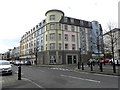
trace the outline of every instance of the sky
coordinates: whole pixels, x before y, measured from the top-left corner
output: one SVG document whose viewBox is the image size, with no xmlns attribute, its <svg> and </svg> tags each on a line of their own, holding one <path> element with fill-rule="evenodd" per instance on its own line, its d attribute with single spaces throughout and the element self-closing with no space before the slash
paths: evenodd
<svg viewBox="0 0 120 90">
<path fill-rule="evenodd" d="M 0 0 L 0 53 L 4 53 L 8 51 L 8 49 L 12 49 L 15 47 L 19 46 L 21 37 L 28 31 L 30 30 L 40 22 L 44 19 L 46 18 L 45 15 L 46 11 L 53 9 L 57 9 L 62 10 L 65 14 L 65 16 L 72 17 L 78 19 L 80 19 L 90 21 L 97 20 L 102 26 L 104 32 L 107 31 L 108 27 L 106 26 L 110 23 L 112 23 L 116 26 L 114 27 L 118 27 L 118 1 L 120 0 Z"/>
</svg>

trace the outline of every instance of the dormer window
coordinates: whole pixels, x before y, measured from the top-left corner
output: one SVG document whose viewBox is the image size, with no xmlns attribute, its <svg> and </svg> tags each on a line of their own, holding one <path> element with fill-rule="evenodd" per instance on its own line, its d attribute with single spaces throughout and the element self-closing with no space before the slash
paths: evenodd
<svg viewBox="0 0 120 90">
<path fill-rule="evenodd" d="M 55 15 L 50 15 L 50 20 L 55 20 Z"/>
<path fill-rule="evenodd" d="M 74 23 L 74 19 L 71 18 L 70 20 L 72 24 Z"/>
<path fill-rule="evenodd" d="M 64 22 L 67 22 L 68 20 L 68 18 L 66 17 L 64 17 Z"/>
</svg>

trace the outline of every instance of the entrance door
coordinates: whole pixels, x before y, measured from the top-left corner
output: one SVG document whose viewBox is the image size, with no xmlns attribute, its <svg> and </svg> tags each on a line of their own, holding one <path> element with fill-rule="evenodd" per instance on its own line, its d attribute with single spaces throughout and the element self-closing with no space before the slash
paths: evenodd
<svg viewBox="0 0 120 90">
<path fill-rule="evenodd" d="M 72 55 L 69 55 L 67 56 L 68 64 L 72 64 Z"/>
<path fill-rule="evenodd" d="M 73 63 L 76 64 L 77 62 L 77 60 L 76 55 L 73 55 Z"/>
<path fill-rule="evenodd" d="M 50 56 L 50 64 L 56 64 L 56 60 L 55 56 Z"/>
</svg>

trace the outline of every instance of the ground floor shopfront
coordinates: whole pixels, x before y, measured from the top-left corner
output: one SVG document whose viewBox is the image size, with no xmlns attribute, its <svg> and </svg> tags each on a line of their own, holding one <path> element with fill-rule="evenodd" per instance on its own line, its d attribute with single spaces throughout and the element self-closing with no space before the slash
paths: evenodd
<svg viewBox="0 0 120 90">
<path fill-rule="evenodd" d="M 87 62 L 88 58 L 90 58 L 90 55 L 81 55 L 81 60 L 80 57 L 80 52 L 78 51 L 69 50 L 63 51 L 58 51 L 54 50 L 56 51 L 48 51 L 38 52 L 37 55 L 37 64 L 77 64 L 79 62 Z"/>
</svg>

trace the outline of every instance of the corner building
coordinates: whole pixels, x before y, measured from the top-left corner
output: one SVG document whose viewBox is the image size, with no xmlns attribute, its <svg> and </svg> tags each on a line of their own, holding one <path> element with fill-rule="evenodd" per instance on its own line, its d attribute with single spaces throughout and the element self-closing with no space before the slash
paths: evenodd
<svg viewBox="0 0 120 90">
<path fill-rule="evenodd" d="M 92 28 L 92 22 L 95 22 L 98 28 L 96 32 L 100 32 L 102 37 L 102 30 L 99 23 L 96 21 L 89 22 L 89 21 L 82 20 L 69 17 L 67 17 L 65 16 L 63 11 L 54 9 L 52 10 L 50 10 L 45 13 L 46 19 L 44 20 L 40 23 L 39 24 L 35 30 L 35 33 L 38 33 L 38 35 L 36 35 L 36 43 L 34 47 L 35 49 L 36 47 L 38 48 L 37 55 L 37 63 L 40 64 L 77 64 L 79 60 L 81 62 L 86 62 L 91 58 L 92 54 L 92 52 L 96 50 L 97 48 L 97 47 L 92 48 L 92 46 L 96 43 L 92 43 L 92 38 L 97 38 L 91 34 L 94 28 Z M 80 57 L 80 53 L 81 55 L 81 60 Z M 32 59 L 34 59 L 33 61 L 36 59 L 34 58 Z M 102 50 L 99 51 L 102 52 Z M 34 51 L 35 53 L 35 50 Z"/>
</svg>

